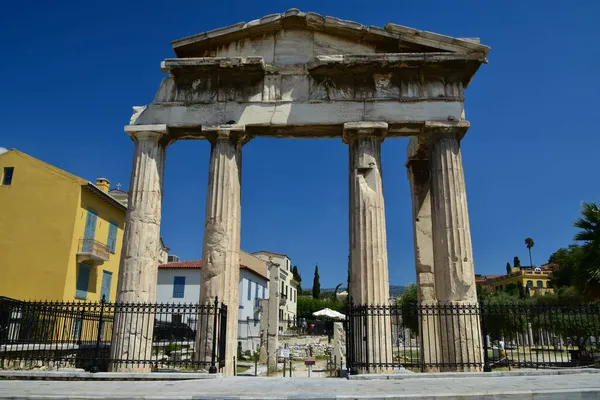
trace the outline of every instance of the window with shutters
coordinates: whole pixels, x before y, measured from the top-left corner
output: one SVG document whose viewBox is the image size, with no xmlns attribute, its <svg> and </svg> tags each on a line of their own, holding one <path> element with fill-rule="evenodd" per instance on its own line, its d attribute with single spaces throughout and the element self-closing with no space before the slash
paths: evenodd
<svg viewBox="0 0 600 400">
<path fill-rule="evenodd" d="M 80 263 L 78 270 L 76 284 L 76 292 L 75 297 L 78 299 L 83 299 L 83 300 L 87 299 L 88 287 L 89 287 L 90 271 L 91 268 L 90 265 L 84 263 Z"/>
<path fill-rule="evenodd" d="M 250 301 L 251 299 L 251 287 L 252 283 L 249 279 L 248 281 L 247 296 L 247 300 Z"/>
<path fill-rule="evenodd" d="M 108 236 L 107 241 L 107 246 L 112 254 L 115 254 L 116 248 L 117 234 L 118 230 L 118 226 L 114 221 L 110 221 L 109 224 Z"/>
<path fill-rule="evenodd" d="M 173 293 L 173 298 L 184 298 L 185 286 L 185 277 L 176 276 L 175 278 L 174 276 Z"/>
</svg>

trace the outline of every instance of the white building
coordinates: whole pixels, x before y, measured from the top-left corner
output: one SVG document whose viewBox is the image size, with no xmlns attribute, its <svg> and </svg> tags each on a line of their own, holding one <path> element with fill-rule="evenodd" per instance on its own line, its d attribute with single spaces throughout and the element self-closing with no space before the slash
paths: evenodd
<svg viewBox="0 0 600 400">
<path fill-rule="evenodd" d="M 287 255 L 266 251 L 253 252 L 252 255 L 264 261 L 270 261 L 279 265 L 279 270 L 281 282 L 280 293 L 285 300 L 279 310 L 279 316 L 280 324 L 279 328 L 281 332 L 285 332 L 287 329 L 289 324 L 295 320 L 297 316 L 297 308 L 298 282 L 293 279 L 291 260 Z M 267 276 L 269 277 L 268 272 L 267 270 Z"/>
<path fill-rule="evenodd" d="M 255 339 L 251 342 L 259 342 L 260 334 L 260 315 L 258 306 L 260 299 L 268 298 L 268 283 L 266 262 L 245 252 L 240 252 L 240 259 L 238 336 L 242 342 L 242 347 L 253 350 L 255 345 L 243 343 L 244 339 Z M 158 269 L 157 290 L 157 303 L 198 303 L 200 296 L 200 286 L 202 270 L 202 260 L 192 260 L 194 261 L 174 262 L 159 265 Z M 168 321 L 157 314 L 157 320 L 165 322 L 181 322 L 189 325 L 191 329 L 195 329 L 196 320 L 185 315 L 174 321 Z"/>
</svg>

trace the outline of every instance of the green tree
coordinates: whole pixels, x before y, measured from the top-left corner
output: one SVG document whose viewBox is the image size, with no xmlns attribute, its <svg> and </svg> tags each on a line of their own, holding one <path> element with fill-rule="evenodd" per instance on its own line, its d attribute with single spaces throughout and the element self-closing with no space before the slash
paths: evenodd
<svg viewBox="0 0 600 400">
<path fill-rule="evenodd" d="M 493 338 L 498 338 L 503 337 L 507 340 L 514 340 L 517 334 L 525 332 L 527 325 L 525 306 L 531 301 L 528 299 L 520 299 L 518 293 L 518 287 L 515 294 L 502 291 L 497 291 L 491 294 L 484 302 L 483 307 L 485 307 L 485 319 L 487 332 Z"/>
<path fill-rule="evenodd" d="M 574 226 L 580 230 L 575 236 L 574 239 L 583 243 L 584 253 L 580 267 L 580 284 L 585 293 L 594 297 L 600 297 L 600 210 L 595 202 L 584 202 L 581 211 L 581 217 L 574 222 Z"/>
<path fill-rule="evenodd" d="M 584 277 L 580 276 L 581 267 L 585 253 L 584 248 L 576 244 L 572 244 L 565 248 L 560 248 L 550 256 L 548 262 L 552 264 L 557 264 L 561 267 L 552 273 L 551 280 L 551 285 L 555 288 L 574 287 L 581 288 L 585 286 L 584 284 L 585 280 Z"/>
<path fill-rule="evenodd" d="M 335 288 L 332 294 L 331 300 L 335 302 L 338 301 L 337 296 L 338 291 L 342 284 L 343 283 L 339 283 Z"/>
<path fill-rule="evenodd" d="M 508 275 L 510 275 L 511 271 L 511 266 L 509 262 L 507 262 L 506 267 L 507 276 Z"/>
<path fill-rule="evenodd" d="M 292 269 L 293 278 L 298 282 L 298 288 L 300 294 L 302 291 L 301 285 L 302 279 L 298 269 L 297 265 L 294 265 Z"/>
<path fill-rule="evenodd" d="M 314 299 L 320 299 L 320 278 L 318 270 L 318 263 L 315 267 L 314 277 L 313 281 L 312 294 Z"/>
<path fill-rule="evenodd" d="M 345 313 L 347 305 L 345 302 L 337 301 L 335 302 L 331 301 L 331 298 L 321 299 L 314 299 L 310 297 L 298 297 L 297 306 L 297 314 L 298 318 L 302 318 L 313 319 L 314 317 L 312 314 L 317 311 L 327 308 L 340 312 Z"/>
<path fill-rule="evenodd" d="M 351 265 L 350 254 L 348 257 L 348 267 L 347 284 L 347 288 L 348 296 L 346 297 L 350 298 L 351 297 L 351 293 L 350 289 L 351 285 Z"/>
<path fill-rule="evenodd" d="M 418 300 L 418 293 L 417 286 L 415 283 L 411 283 L 406 286 L 404 292 L 396 302 L 396 306 L 400 307 L 403 325 L 416 334 L 418 334 L 419 330 Z"/>
<path fill-rule="evenodd" d="M 521 266 L 519 258 L 516 255 L 513 260 L 513 266 L 515 267 L 519 267 Z"/>
<path fill-rule="evenodd" d="M 525 243 L 527 248 L 529 252 L 530 264 L 530 266 L 533 266 L 531 251 L 531 249 L 534 245 L 535 244 L 533 239 L 529 237 L 525 239 Z"/>
</svg>

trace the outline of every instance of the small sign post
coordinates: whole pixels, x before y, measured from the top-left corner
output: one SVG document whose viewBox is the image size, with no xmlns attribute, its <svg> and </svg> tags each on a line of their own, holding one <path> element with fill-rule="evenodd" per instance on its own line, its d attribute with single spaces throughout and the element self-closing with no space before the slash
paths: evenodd
<svg viewBox="0 0 600 400">
<path fill-rule="evenodd" d="M 304 362 L 308 369 L 308 377 L 311 377 L 311 373 L 313 365 L 315 365 L 316 362 L 314 358 L 310 357 L 309 358 L 305 358 Z"/>
<path fill-rule="evenodd" d="M 283 358 L 283 377 L 287 376 L 286 375 L 286 362 L 290 357 L 290 350 L 287 348 L 281 348 L 280 351 L 280 357 Z M 290 361 L 290 378 L 291 376 L 291 359 Z"/>
</svg>

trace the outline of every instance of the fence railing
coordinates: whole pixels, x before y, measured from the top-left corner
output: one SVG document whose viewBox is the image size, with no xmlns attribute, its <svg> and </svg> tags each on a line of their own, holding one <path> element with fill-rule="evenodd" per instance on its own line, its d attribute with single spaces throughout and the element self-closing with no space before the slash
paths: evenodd
<svg viewBox="0 0 600 400">
<path fill-rule="evenodd" d="M 402 368 L 418 371 L 471 370 L 490 370 L 501 367 L 516 368 L 545 368 L 589 366 L 600 360 L 600 304 L 560 306 L 553 305 L 495 304 L 485 303 L 482 308 L 478 304 L 466 305 L 427 305 L 411 304 L 378 306 L 350 305 L 347 317 L 347 369 L 356 374 L 359 370 L 378 371 Z"/>
<path fill-rule="evenodd" d="M 132 304 L 99 302 L 95 303 L 19 301 L 0 297 L 0 369 L 31 368 L 46 366 L 61 367 L 75 367 L 93 371 L 120 370 L 118 368 L 147 367 L 153 370 L 196 370 L 205 369 L 211 372 L 216 372 L 225 366 L 225 353 L 227 306 L 215 300 L 214 304 Z M 115 331 L 128 332 L 124 339 L 113 337 Z M 146 332 L 141 335 L 131 335 L 131 332 Z"/>
</svg>

